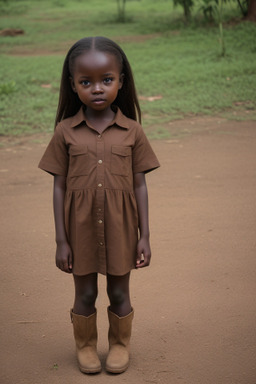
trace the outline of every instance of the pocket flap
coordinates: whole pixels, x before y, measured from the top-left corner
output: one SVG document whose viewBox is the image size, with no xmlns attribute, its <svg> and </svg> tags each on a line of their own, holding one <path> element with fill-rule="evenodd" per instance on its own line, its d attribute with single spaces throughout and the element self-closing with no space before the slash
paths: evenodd
<svg viewBox="0 0 256 384">
<path fill-rule="evenodd" d="M 123 146 L 112 146 L 112 153 L 117 155 L 124 156 L 129 156 L 131 155 L 131 151 L 132 151 L 131 147 Z"/>
<path fill-rule="evenodd" d="M 88 149 L 87 145 L 73 145 L 69 147 L 69 154 L 73 156 L 75 156 L 87 154 L 88 150 Z"/>
</svg>

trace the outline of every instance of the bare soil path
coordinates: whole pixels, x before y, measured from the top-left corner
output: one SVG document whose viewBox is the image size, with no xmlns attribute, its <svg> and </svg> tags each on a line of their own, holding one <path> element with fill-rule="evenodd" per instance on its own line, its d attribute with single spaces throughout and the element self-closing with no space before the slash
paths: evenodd
<svg viewBox="0 0 256 384">
<path fill-rule="evenodd" d="M 7 141 L 0 151 L 1 241 L 1 319 L 0 384 L 58 384 L 102 383 L 225 384 L 256 384 L 256 301 L 255 297 L 256 279 L 256 129 L 255 122 L 235 122 L 208 118 L 210 119 L 195 119 L 173 123 L 171 128 L 176 134 L 176 139 L 151 142 L 163 167 L 147 176 L 150 199 L 151 241 L 153 256 L 150 268 L 132 273 L 131 293 L 135 314 L 131 350 L 131 362 L 128 371 L 122 375 L 112 376 L 104 372 L 95 376 L 82 375 L 77 368 L 69 312 L 73 299 L 73 278 L 62 273 L 54 266 L 54 255 L 55 251 L 52 210 L 52 178 L 36 168 L 50 136 L 23 139 L 16 145 Z M 107 349 L 107 297 L 105 291 L 105 279 L 101 276 L 99 280 L 98 318 L 99 328 L 99 352 L 104 365 Z"/>
</svg>

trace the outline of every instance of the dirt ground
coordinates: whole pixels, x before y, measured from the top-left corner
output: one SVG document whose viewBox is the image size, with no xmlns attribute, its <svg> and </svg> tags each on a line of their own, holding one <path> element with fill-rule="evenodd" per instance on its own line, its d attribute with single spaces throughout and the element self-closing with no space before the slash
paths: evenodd
<svg viewBox="0 0 256 384">
<path fill-rule="evenodd" d="M 55 251 L 52 206 L 52 178 L 36 168 L 50 135 L 25 138 L 14 144 L 13 139 L 5 141 L 0 153 L 1 235 L 1 347 L 0 351 L 1 365 L 0 384 L 56 384 L 105 383 L 232 384 L 256 384 L 256 301 L 255 297 L 256 279 L 256 126 L 255 122 L 236 122 L 213 118 L 202 118 L 174 122 L 168 127 L 176 139 L 151 142 L 163 166 L 147 177 L 150 201 L 151 242 L 153 255 L 151 267 L 133 272 L 131 280 L 131 295 L 135 313 L 131 349 L 131 365 L 125 374 L 115 376 L 103 373 L 92 376 L 84 375 L 78 371 L 74 350 L 74 344 L 69 315 L 74 293 L 72 277 L 61 272 L 55 267 L 54 258 Z M 98 316 L 99 338 L 98 349 L 103 365 L 107 352 L 107 309 L 108 302 L 105 290 L 105 278 L 101 275 L 99 281 Z"/>
</svg>

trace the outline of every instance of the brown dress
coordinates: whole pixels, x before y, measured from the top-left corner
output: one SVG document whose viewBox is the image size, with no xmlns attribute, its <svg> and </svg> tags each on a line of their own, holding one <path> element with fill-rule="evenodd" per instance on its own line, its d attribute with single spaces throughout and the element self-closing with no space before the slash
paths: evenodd
<svg viewBox="0 0 256 384">
<path fill-rule="evenodd" d="M 53 174 L 66 176 L 65 215 L 65 224 L 67 236 L 73 253 L 73 274 L 78 275 L 84 275 L 95 272 L 103 274 L 124 275 L 135 267 L 138 236 L 138 218 L 136 202 L 133 186 L 133 174 L 142 172 L 146 173 L 158 167 L 159 163 L 139 123 L 124 116 L 118 108 L 114 121 L 100 134 L 86 122 L 83 107 L 75 116 L 66 119 L 59 123 L 51 140 L 39 164 L 39 168 Z"/>
</svg>

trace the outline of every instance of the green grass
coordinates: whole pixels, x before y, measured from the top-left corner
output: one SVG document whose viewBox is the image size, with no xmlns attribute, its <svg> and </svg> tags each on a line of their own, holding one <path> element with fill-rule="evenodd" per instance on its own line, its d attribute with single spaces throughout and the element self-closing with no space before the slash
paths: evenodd
<svg viewBox="0 0 256 384">
<path fill-rule="evenodd" d="M 181 8 L 173 9 L 171 1 L 136 0 L 127 2 L 127 22 L 123 24 L 116 21 L 116 1 L 93 0 L 79 1 L 58 0 L 41 2 L 37 1 L 9 0 L 0 13 L 0 29 L 9 28 L 22 28 L 26 34 L 15 37 L 0 37 L 0 135 L 13 135 L 52 131 L 58 97 L 60 74 L 65 55 L 70 46 L 79 38 L 90 35 L 103 35 L 114 39 L 123 47 L 132 65 L 139 95 L 144 99 L 154 95 L 162 98 L 154 101 L 141 100 L 144 126 L 150 137 L 168 138 L 168 131 L 165 127 L 169 121 L 193 115 L 218 115 L 231 118 L 256 119 L 255 107 L 256 103 L 256 25 L 248 22 L 236 22 L 240 16 L 238 11 L 234 5 L 226 4 L 225 20 L 233 20 L 225 24 L 224 33 L 227 55 L 224 59 L 219 57 L 218 25 L 209 25 L 195 13 L 194 21 L 189 25 L 184 25 Z"/>
</svg>

